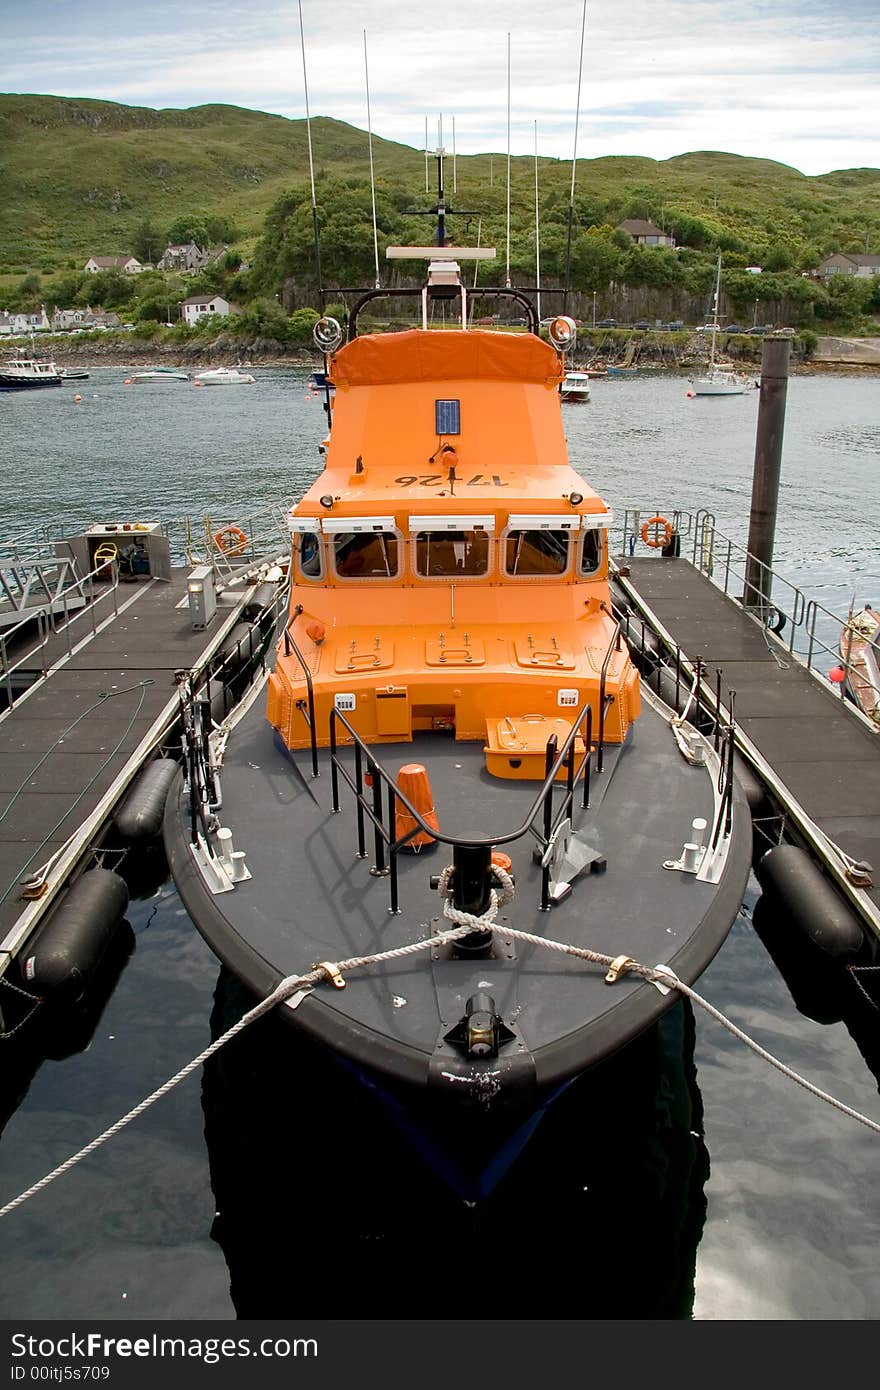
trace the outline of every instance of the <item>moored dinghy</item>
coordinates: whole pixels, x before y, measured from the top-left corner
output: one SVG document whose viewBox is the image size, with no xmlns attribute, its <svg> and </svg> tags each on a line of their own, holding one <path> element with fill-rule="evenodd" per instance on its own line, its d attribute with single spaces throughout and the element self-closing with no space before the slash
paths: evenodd
<svg viewBox="0 0 880 1390">
<path fill-rule="evenodd" d="M 628 958 L 694 982 L 719 948 L 739 909 L 750 863 L 751 822 L 723 742 L 719 751 L 641 687 L 612 610 L 608 584 L 608 508 L 567 460 L 559 391 L 574 323 L 557 318 L 548 345 L 537 336 L 537 315 L 519 290 L 485 291 L 527 303 L 529 332 L 513 335 L 467 328 L 466 295 L 456 263 L 467 251 L 438 246 L 431 259 L 418 330 L 357 337 L 358 309 L 385 291 L 370 291 L 352 311 L 347 344 L 333 319 L 315 329 L 335 391 L 323 473 L 289 515 L 293 554 L 290 610 L 269 672 L 210 739 L 200 702 L 190 704 L 187 770 L 169 796 L 164 830 L 173 876 L 189 913 L 220 959 L 259 996 L 323 963 L 317 977 L 284 1008 L 292 1023 L 321 1042 L 378 1093 L 440 1170 L 468 1174 L 474 1193 L 485 1193 L 515 1157 L 546 1107 L 570 1080 L 647 1028 L 677 997 L 632 972 Z M 429 304 L 461 298 L 461 329 L 428 330 Z"/>
</svg>

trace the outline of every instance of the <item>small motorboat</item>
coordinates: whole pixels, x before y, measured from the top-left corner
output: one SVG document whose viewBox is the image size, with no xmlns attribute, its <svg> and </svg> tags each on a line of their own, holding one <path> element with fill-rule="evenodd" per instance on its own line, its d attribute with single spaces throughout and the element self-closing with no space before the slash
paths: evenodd
<svg viewBox="0 0 880 1390">
<path fill-rule="evenodd" d="M 560 395 L 563 402 L 584 402 L 590 400 L 590 381 L 589 374 L 585 371 L 567 371 L 560 388 Z"/>
<path fill-rule="evenodd" d="M 37 389 L 62 385 L 63 376 L 54 362 L 27 356 L 16 357 L 0 362 L 0 391 L 7 391 L 29 389 Z"/>
<path fill-rule="evenodd" d="M 846 693 L 880 731 L 880 612 L 866 605 L 862 610 L 851 614 L 843 631 L 840 644 L 840 653 Z"/>
<path fill-rule="evenodd" d="M 255 380 L 253 375 L 242 371 L 237 368 L 221 367 L 198 373 L 194 379 L 194 386 L 252 384 Z"/>
<path fill-rule="evenodd" d="M 146 369 L 132 373 L 130 377 L 125 379 L 127 383 L 136 384 L 142 384 L 154 382 L 181 381 L 190 381 L 190 374 L 184 370 L 176 368 L 160 367 L 156 368 Z"/>
<path fill-rule="evenodd" d="M 90 375 L 89 371 L 83 369 L 65 368 L 60 368 L 60 374 L 63 381 L 88 379 Z"/>
</svg>

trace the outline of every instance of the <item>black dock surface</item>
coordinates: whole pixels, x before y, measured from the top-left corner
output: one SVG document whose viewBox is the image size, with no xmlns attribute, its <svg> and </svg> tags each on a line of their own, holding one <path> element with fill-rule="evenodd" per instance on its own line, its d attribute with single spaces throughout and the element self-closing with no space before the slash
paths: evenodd
<svg viewBox="0 0 880 1390">
<path fill-rule="evenodd" d="M 677 557 L 620 559 L 621 568 L 629 571 L 629 581 L 691 662 L 699 658 L 705 663 L 707 683 L 715 689 L 716 669 L 722 669 L 722 699 L 727 705 L 729 692 L 734 690 L 737 727 L 753 743 L 808 814 L 848 856 L 873 864 L 880 884 L 880 735 L 862 724 L 830 686 L 810 674 L 798 660 L 773 641 L 756 622 L 688 561 Z M 869 894 L 880 907 L 880 888 L 874 887 Z"/>
<path fill-rule="evenodd" d="M 102 603 L 99 622 L 107 624 L 93 635 L 89 616 L 82 615 L 73 625 L 73 637 L 55 633 L 44 656 L 49 673 L 29 690 L 0 721 L 0 942 L 14 925 L 27 904 L 20 898 L 19 878 L 40 869 L 94 811 L 172 700 L 176 700 L 175 670 L 199 666 L 225 626 L 233 609 L 220 607 L 206 630 L 193 630 L 186 601 L 188 569 L 173 570 L 171 581 L 156 580 L 118 587 L 118 615 Z"/>
</svg>

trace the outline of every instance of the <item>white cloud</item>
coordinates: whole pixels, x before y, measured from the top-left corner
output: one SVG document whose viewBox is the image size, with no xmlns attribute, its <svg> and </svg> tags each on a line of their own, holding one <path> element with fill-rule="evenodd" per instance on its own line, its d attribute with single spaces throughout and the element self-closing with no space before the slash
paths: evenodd
<svg viewBox="0 0 880 1390">
<path fill-rule="evenodd" d="M 873 123 L 880 43 L 870 0 L 842 0 L 832 9 L 813 0 L 779 0 L 771 11 L 759 0 L 741 0 L 732 23 L 729 5 L 710 0 L 630 0 L 625 12 L 588 7 L 578 147 L 579 155 L 642 154 L 661 159 L 693 149 L 715 148 L 781 160 L 810 173 L 877 162 Z M 507 33 L 511 35 L 513 153 L 532 152 L 536 119 L 541 153 L 570 159 L 573 145 L 582 0 L 559 0 L 550 14 L 520 0 L 485 0 L 478 13 L 462 0 L 450 0 L 441 8 L 424 0 L 304 0 L 310 111 L 366 126 L 362 29 L 368 34 L 373 131 L 380 135 L 421 147 L 426 113 L 435 139 L 437 114 L 444 111 L 448 144 L 454 113 L 459 153 L 507 149 Z M 225 102 L 300 118 L 304 104 L 297 4 L 252 9 L 241 0 L 194 0 L 186 7 L 157 0 L 149 8 L 150 28 L 120 36 L 118 8 L 105 0 L 36 0 L 7 18 L 3 88 L 103 98 L 159 107 Z"/>
</svg>

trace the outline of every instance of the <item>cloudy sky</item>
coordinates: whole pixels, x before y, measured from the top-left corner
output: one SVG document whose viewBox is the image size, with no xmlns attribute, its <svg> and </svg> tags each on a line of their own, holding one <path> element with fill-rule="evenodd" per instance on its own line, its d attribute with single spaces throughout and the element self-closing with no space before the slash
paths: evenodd
<svg viewBox="0 0 880 1390">
<path fill-rule="evenodd" d="M 880 165 L 877 126 L 880 37 L 876 0 L 640 0 L 602 5 L 589 0 L 587 15 L 577 149 L 580 157 L 638 153 L 660 159 L 700 148 L 773 158 L 811 174 L 848 167 Z M 367 33 L 373 132 L 422 148 L 427 114 L 433 144 L 441 111 L 449 147 L 453 115 L 458 153 L 507 149 L 507 35 L 511 54 L 511 146 L 513 153 L 531 153 L 537 120 L 539 152 L 569 160 L 573 152 L 583 0 L 556 0 L 546 6 L 525 0 L 444 0 L 302 0 L 311 115 L 331 115 L 367 128 L 363 32 Z M 297 0 L 153 0 L 135 8 L 110 0 L 1 0 L 3 42 L 0 57 L 0 91 L 95 97 L 161 108 L 223 102 L 293 117 L 305 115 Z"/>
</svg>

